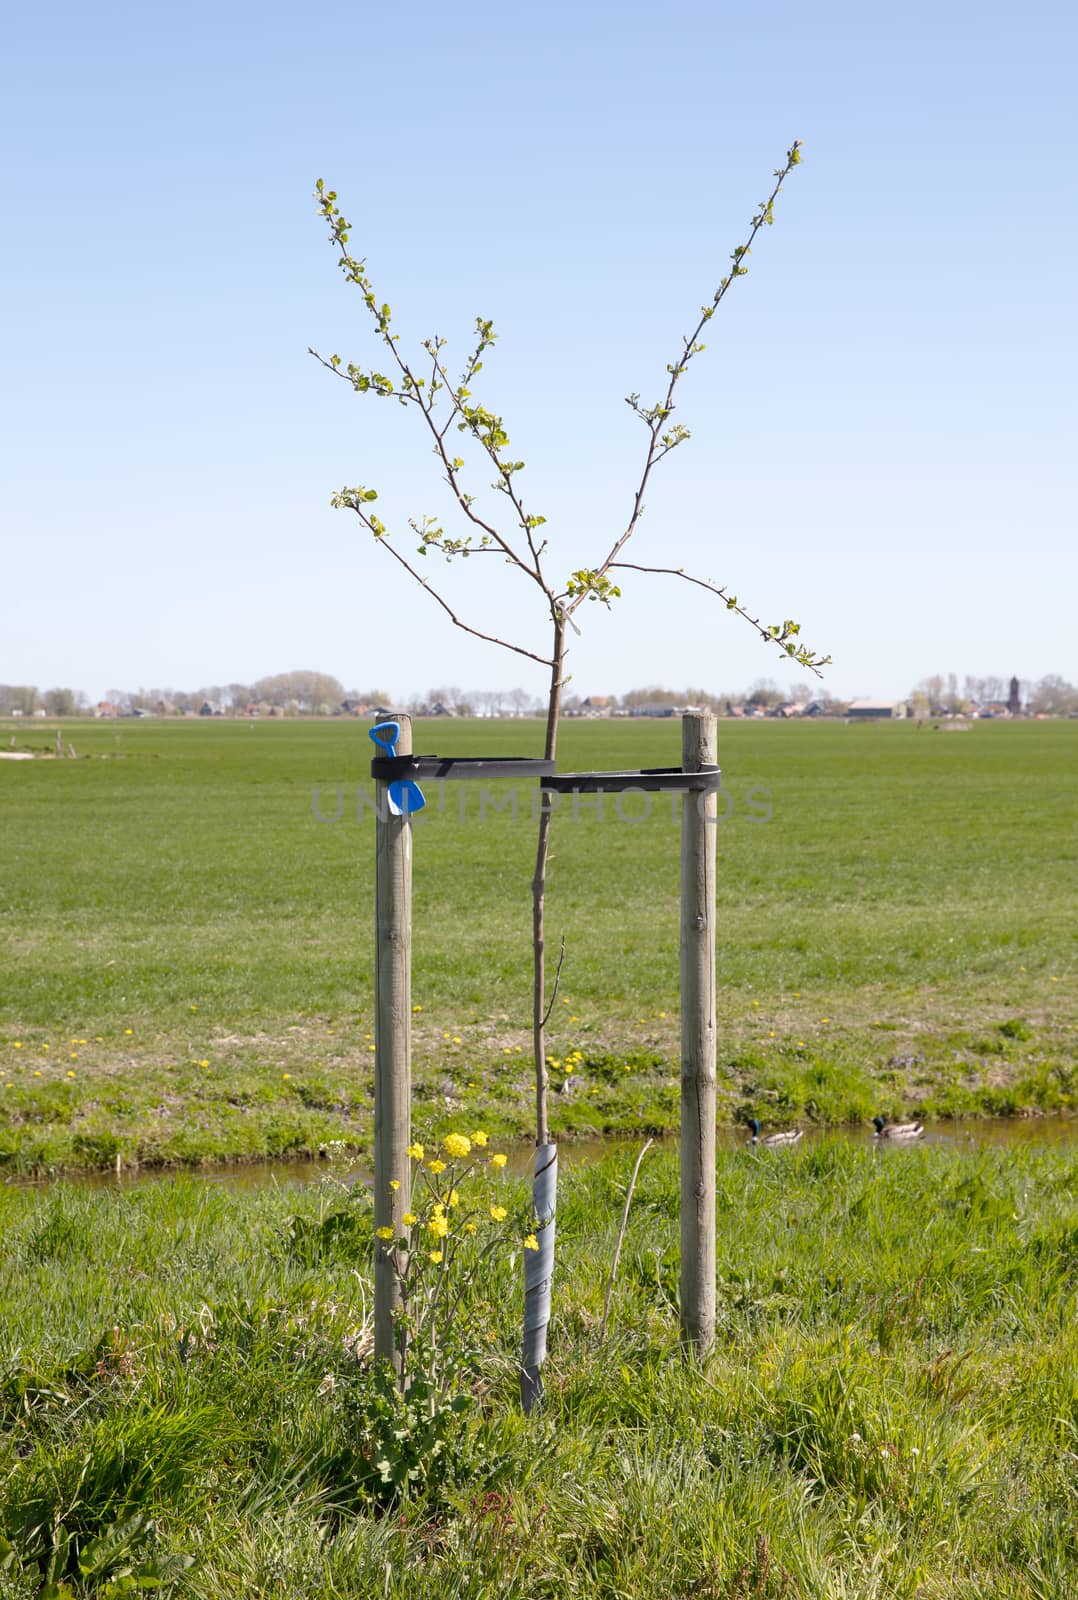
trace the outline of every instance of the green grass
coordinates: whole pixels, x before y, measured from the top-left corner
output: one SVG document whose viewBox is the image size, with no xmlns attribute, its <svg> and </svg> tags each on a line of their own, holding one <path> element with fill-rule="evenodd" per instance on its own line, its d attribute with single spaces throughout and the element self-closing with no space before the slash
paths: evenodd
<svg viewBox="0 0 1078 1600">
<path fill-rule="evenodd" d="M 70 724 L 79 760 L 1 763 L 0 1159 L 15 1171 L 289 1155 L 341 1140 L 362 1149 L 370 1138 L 373 818 L 355 816 L 372 749 L 359 722 Z M 845 1121 L 903 1109 L 948 1115 L 1071 1109 L 1076 1099 L 1073 779 L 1078 723 L 983 724 L 960 736 L 915 727 L 720 723 L 720 754 L 733 815 L 719 830 L 719 1089 L 724 1116 Z M 552 940 L 567 940 L 563 997 L 552 1027 L 557 1135 L 675 1126 L 678 1113 L 678 833 L 667 798 L 657 797 L 651 818 L 633 825 L 570 804 L 556 830 L 548 906 Z M 416 826 L 414 992 L 418 1117 L 453 1107 L 511 1133 L 532 1124 L 528 1051 L 531 792 L 522 788 L 518 814 L 480 812 L 478 791 L 449 785 Z M 566 723 L 561 768 L 657 765 L 678 760 L 676 722 Z M 535 753 L 537 723 L 436 723 L 418 727 L 415 747 L 445 753 Z M 12 723 L 2 738 L 52 748 L 51 731 Z M 345 810 L 334 826 L 315 820 L 312 790 L 332 817 L 340 784 Z M 755 787 L 769 790 L 770 822 L 751 821 Z"/>
<path fill-rule="evenodd" d="M 371 1496 L 369 1466 L 357 1446 L 374 1397 L 369 1362 L 369 1203 L 332 1182 L 241 1194 L 186 1178 L 120 1190 L 0 1190 L 5 1272 L 0 1298 L 0 1595 L 101 1594 L 164 1578 L 166 1593 L 216 1600 L 242 1595 L 395 1600 L 668 1600 L 671 1595 L 731 1600 L 1049 1600 L 1078 1591 L 1074 1458 L 1078 1413 L 1078 1156 L 1027 1150 L 969 1156 L 934 1148 L 875 1153 L 835 1142 L 774 1156 L 742 1150 L 717 1160 L 719 1344 L 702 1370 L 677 1355 L 677 1175 L 674 1155 L 656 1149 L 643 1161 L 604 1346 L 598 1340 L 604 1289 L 632 1151 L 562 1179 L 555 1311 L 544 1414 L 524 1420 L 514 1404 L 520 1265 L 501 1253 L 474 1290 L 486 1335 L 474 1406 L 449 1437 L 452 1471 L 382 1512 Z"/>
</svg>

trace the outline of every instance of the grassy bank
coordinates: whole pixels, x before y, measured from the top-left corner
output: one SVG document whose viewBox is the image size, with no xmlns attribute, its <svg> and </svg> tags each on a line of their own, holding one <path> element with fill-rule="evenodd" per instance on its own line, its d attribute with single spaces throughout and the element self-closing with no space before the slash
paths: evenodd
<svg viewBox="0 0 1078 1600">
<path fill-rule="evenodd" d="M 15 1171 L 288 1155 L 343 1141 L 362 1150 L 371 1132 L 373 820 L 358 791 L 369 792 L 369 744 L 360 723 L 212 722 L 68 725 L 78 760 L 0 763 L 0 822 L 3 961 L 0 965 L 0 1160 Z M 722 723 L 719 742 L 730 815 L 719 830 L 719 1067 L 724 1116 L 843 1121 L 911 1109 L 942 1115 L 1070 1110 L 1076 1102 L 1073 780 L 1078 724 L 983 724 L 962 735 L 917 728 Z M 564 987 L 551 1035 L 557 1134 L 674 1126 L 678 1102 L 677 824 L 662 796 L 644 820 L 626 821 L 608 800 L 600 819 L 588 799 L 558 823 L 550 886 L 551 934 L 568 940 Z M 527 1029 L 531 789 L 491 785 L 493 802 L 460 785 L 436 793 L 416 829 L 415 1054 L 419 1120 L 453 1109 L 507 1132 L 527 1132 L 531 1119 Z M 676 723 L 602 722 L 565 726 L 562 768 L 650 766 L 678 759 Z M 537 725 L 439 722 L 417 729 L 416 747 L 446 753 L 535 752 Z M 51 749 L 50 729 L 13 724 L 2 737 Z"/>
<path fill-rule="evenodd" d="M 415 1448 L 426 1467 L 410 1497 L 381 1509 L 362 1446 L 378 1409 L 369 1367 L 369 1203 L 333 1183 L 241 1195 L 184 1179 L 130 1191 L 0 1190 L 4 1239 L 0 1592 L 8 1600 L 38 1593 L 43 1577 L 83 1595 L 131 1591 L 155 1576 L 174 1595 L 501 1600 L 667 1600 L 673 1595 L 725 1600 L 1049 1600 L 1078 1590 L 1074 1456 L 1078 1409 L 1078 1158 L 1046 1152 L 865 1151 L 834 1145 L 788 1155 L 719 1155 L 719 1347 L 704 1371 L 687 1368 L 677 1354 L 677 1174 L 671 1155 L 648 1153 L 634 1204 L 605 1346 L 598 1341 L 603 1295 L 631 1151 L 564 1179 L 559 1219 L 559 1273 L 545 1414 L 525 1422 L 514 1405 L 519 1266 L 509 1236 L 470 1301 L 482 1334 L 472 1409 L 452 1424 L 442 1477 L 421 1438 Z M 128 1590 L 105 1584 L 126 1570 Z"/>
</svg>

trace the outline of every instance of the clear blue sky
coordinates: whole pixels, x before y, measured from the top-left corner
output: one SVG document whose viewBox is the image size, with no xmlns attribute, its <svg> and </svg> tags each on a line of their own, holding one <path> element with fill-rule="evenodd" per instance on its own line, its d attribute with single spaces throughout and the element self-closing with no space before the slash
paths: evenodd
<svg viewBox="0 0 1078 1600">
<path fill-rule="evenodd" d="M 501 337 L 477 395 L 506 415 L 530 500 L 568 569 L 595 561 L 624 522 L 644 436 L 622 396 L 656 397 L 679 338 L 715 285 L 792 137 L 804 139 L 804 161 L 681 390 L 680 414 L 694 438 L 660 470 L 636 544 L 637 559 L 682 565 L 728 584 L 768 620 L 796 616 L 809 643 L 835 656 L 825 684 L 835 693 L 896 696 L 929 671 L 1078 676 L 1076 492 L 1075 8 L 1064 4 L 671 4 L 413 5 L 43 4 L 8 15 L 0 115 L 6 153 L 0 681 L 105 689 L 226 682 L 304 666 L 403 695 L 437 684 L 542 687 L 540 672 L 458 634 L 328 496 L 344 482 L 378 486 L 389 525 L 444 505 L 432 459 L 410 413 L 353 395 L 307 356 L 308 343 L 368 363 L 376 355 L 355 294 L 340 279 L 309 193 L 320 175 L 334 186 L 404 340 L 440 331 L 461 356 L 476 312 L 493 317 Z M 667 580 L 634 581 L 614 616 L 590 608 L 570 666 L 580 694 L 655 682 L 737 688 L 762 675 L 794 679 L 735 617 Z M 471 564 L 461 605 L 542 647 L 545 631 L 530 594 L 499 566 Z"/>
</svg>

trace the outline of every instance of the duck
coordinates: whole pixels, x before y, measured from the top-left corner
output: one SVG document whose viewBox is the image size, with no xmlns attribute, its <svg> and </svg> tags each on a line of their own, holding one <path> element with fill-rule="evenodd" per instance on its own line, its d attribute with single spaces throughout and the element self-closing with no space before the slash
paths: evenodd
<svg viewBox="0 0 1078 1600">
<path fill-rule="evenodd" d="M 779 1130 L 760 1138 L 760 1122 L 756 1119 L 750 1119 L 749 1124 L 751 1131 L 751 1145 L 766 1148 L 783 1148 L 795 1145 L 803 1136 L 803 1130 L 794 1128 Z"/>
<path fill-rule="evenodd" d="M 923 1136 L 925 1127 L 918 1121 L 887 1124 L 884 1115 L 877 1115 L 873 1120 L 876 1131 L 874 1135 L 875 1140 L 899 1143 L 911 1142 Z"/>
</svg>

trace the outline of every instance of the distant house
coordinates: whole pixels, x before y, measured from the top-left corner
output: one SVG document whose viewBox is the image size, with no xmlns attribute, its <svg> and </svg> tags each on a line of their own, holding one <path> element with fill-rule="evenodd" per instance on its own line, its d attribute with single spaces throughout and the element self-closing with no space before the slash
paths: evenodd
<svg viewBox="0 0 1078 1600">
<path fill-rule="evenodd" d="M 780 718 L 793 718 L 802 714 L 802 705 L 798 702 L 785 702 L 772 707 L 769 713 L 772 716 Z"/>
<path fill-rule="evenodd" d="M 677 708 L 675 706 L 657 703 L 652 703 L 632 707 L 629 714 L 634 717 L 671 718 L 675 716 Z"/>
<path fill-rule="evenodd" d="M 97 718 L 115 718 L 118 714 L 116 707 L 111 702 L 103 701 L 95 705 L 93 714 Z"/>
<path fill-rule="evenodd" d="M 433 717 L 451 717 L 456 715 L 455 711 L 439 700 L 431 706 L 429 714 Z"/>
<path fill-rule="evenodd" d="M 198 712 L 199 716 L 206 717 L 221 715 L 221 709 L 208 700 L 204 700 L 200 706 Z"/>
<path fill-rule="evenodd" d="M 579 714 L 583 716 L 608 716 L 611 712 L 610 696 L 596 695 L 585 698 L 580 705 Z"/>
<path fill-rule="evenodd" d="M 881 702 L 870 700 L 855 700 L 848 706 L 846 714 L 848 718 L 861 720 L 870 719 L 896 719 L 905 717 L 907 713 L 905 702 Z"/>
</svg>

